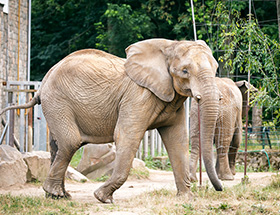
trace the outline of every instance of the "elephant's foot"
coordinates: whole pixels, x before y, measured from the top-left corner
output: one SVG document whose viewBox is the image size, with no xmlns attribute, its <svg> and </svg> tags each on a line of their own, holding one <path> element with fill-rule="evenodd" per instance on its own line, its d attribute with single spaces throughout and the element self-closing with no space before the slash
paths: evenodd
<svg viewBox="0 0 280 215">
<path fill-rule="evenodd" d="M 105 203 L 113 203 L 113 198 L 112 193 L 105 192 L 104 188 L 100 187 L 102 188 L 100 188 L 94 192 L 94 194 L 95 198 L 99 200 L 100 202 Z"/>
<path fill-rule="evenodd" d="M 189 201 L 193 200 L 194 196 L 194 195 L 190 190 L 186 192 L 182 192 L 178 191 L 177 193 L 177 197 L 178 196 L 182 198 L 184 198 L 184 201 Z"/>
<path fill-rule="evenodd" d="M 48 177 L 44 183 L 43 188 L 46 193 L 46 198 L 50 198 L 57 199 L 64 198 L 71 199 L 71 195 L 66 191 L 62 185 L 62 184 L 61 180 L 50 179 Z"/>
<path fill-rule="evenodd" d="M 232 174 L 218 174 L 218 177 L 219 179 L 224 181 L 225 180 L 234 180 L 234 178 Z"/>
<path fill-rule="evenodd" d="M 192 174 L 191 172 L 190 177 L 190 181 L 193 182 L 197 182 L 198 180 L 196 174 Z"/>
<path fill-rule="evenodd" d="M 234 175 L 236 175 L 235 166 L 234 164 L 234 166 L 230 166 L 231 173 Z"/>
</svg>

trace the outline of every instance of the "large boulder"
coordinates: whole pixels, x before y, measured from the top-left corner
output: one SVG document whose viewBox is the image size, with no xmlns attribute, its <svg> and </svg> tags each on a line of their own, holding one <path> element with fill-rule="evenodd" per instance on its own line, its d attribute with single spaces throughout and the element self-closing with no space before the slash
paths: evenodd
<svg viewBox="0 0 280 215">
<path fill-rule="evenodd" d="M 26 183 L 26 176 L 28 169 L 28 168 L 22 157 L 21 153 L 16 149 L 7 145 L 0 145 L 0 187 L 5 187 L 17 184 L 17 185 L 21 185 L 25 183 Z"/>
<path fill-rule="evenodd" d="M 109 175 L 112 173 L 114 166 L 114 162 L 116 154 L 116 150 L 114 145 L 110 143 L 108 144 L 98 144 L 100 145 L 90 144 L 84 146 L 83 153 L 81 160 L 77 167 L 77 170 L 87 177 L 87 178 L 94 179 L 98 178 L 104 175 Z"/>
<path fill-rule="evenodd" d="M 24 160 L 26 163 L 28 167 L 27 177 L 27 181 L 29 182 L 39 180 L 37 181 L 43 182 L 46 178 L 48 174 L 50 167 L 50 152 L 40 151 L 34 151 L 32 152 L 27 152 L 22 155 Z"/>
<path fill-rule="evenodd" d="M 89 181 L 89 179 L 79 172 L 70 166 L 68 166 L 65 177 L 71 180 L 74 180 L 78 182 L 82 182 L 83 183 Z"/>
</svg>

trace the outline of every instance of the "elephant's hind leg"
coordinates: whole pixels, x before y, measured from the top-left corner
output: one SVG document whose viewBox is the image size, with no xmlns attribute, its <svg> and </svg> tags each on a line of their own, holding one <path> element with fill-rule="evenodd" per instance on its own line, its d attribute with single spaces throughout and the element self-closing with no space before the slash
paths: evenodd
<svg viewBox="0 0 280 215">
<path fill-rule="evenodd" d="M 69 198 L 72 196 L 67 192 L 66 192 L 64 184 L 65 173 L 67 169 L 68 165 L 71 160 L 72 157 L 76 151 L 79 147 L 80 143 L 79 134 L 76 132 L 65 132 L 66 135 L 62 135 L 55 141 L 57 146 L 57 150 L 56 155 L 51 166 L 48 176 L 44 183 L 43 188 L 46 193 L 47 198 L 48 197 L 57 198 Z"/>
<path fill-rule="evenodd" d="M 238 127 L 237 127 L 233 136 L 233 141 L 232 139 L 231 145 L 229 151 L 229 164 L 232 174 L 235 175 L 236 173 L 235 168 L 236 158 L 239 147 L 242 140 L 242 131 L 241 127 Z M 241 126 L 243 124 L 239 125 Z"/>
<path fill-rule="evenodd" d="M 219 179 L 224 180 L 233 180 L 234 178 L 231 172 L 229 165 L 228 155 L 229 147 L 232 137 L 233 136 L 228 134 L 232 133 L 227 130 L 223 130 L 221 134 L 220 133 L 220 138 L 218 141 L 216 138 L 215 142 L 217 150 L 217 158 L 216 169 L 218 176 Z"/>
</svg>

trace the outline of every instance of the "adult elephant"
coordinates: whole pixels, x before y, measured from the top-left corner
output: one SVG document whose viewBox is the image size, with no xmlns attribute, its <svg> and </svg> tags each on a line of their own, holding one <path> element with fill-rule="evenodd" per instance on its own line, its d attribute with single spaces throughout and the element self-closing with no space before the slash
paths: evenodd
<svg viewBox="0 0 280 215">
<path fill-rule="evenodd" d="M 248 83 L 245 81 L 234 82 L 228 78 L 222 78 L 216 77 L 216 83 L 221 94 L 221 98 L 219 104 L 219 111 L 216 124 L 214 141 L 216 146 L 217 154 L 216 165 L 216 169 L 219 179 L 224 180 L 233 180 L 235 173 L 235 162 L 238 149 L 242 139 L 242 117 L 245 113 L 245 109 L 247 101 L 247 97 Z M 192 182 L 197 181 L 196 172 L 199 154 L 199 136 L 198 113 L 198 105 L 196 101 L 193 101 L 191 105 L 190 121 L 191 125 L 190 130 L 191 147 L 190 170 L 190 178 Z"/>
<path fill-rule="evenodd" d="M 126 181 L 135 155 L 145 131 L 149 129 L 157 128 L 162 138 L 168 153 L 174 173 L 178 194 L 190 194 L 190 185 L 188 157 L 188 139 L 186 129 L 185 112 L 183 104 L 187 96 L 192 96 L 198 100 L 201 106 L 203 126 L 202 127 L 203 145 L 206 149 L 203 154 L 207 171 L 216 190 L 222 190 L 222 186 L 216 174 L 213 162 L 212 149 L 215 124 L 218 113 L 219 101 L 219 94 L 215 79 L 215 75 L 218 65 L 205 41 L 176 41 L 161 39 L 150 39 L 133 44 L 126 49 L 127 59 L 123 59 L 98 50 L 90 49 L 74 52 L 57 63 L 47 74 L 44 78 L 40 89 L 29 103 L 11 108 L 27 108 L 41 103 L 52 137 L 51 148 L 54 159 L 48 176 L 43 186 L 46 193 L 58 197 L 66 197 L 71 196 L 65 191 L 64 178 L 66 169 L 73 155 L 79 147 L 87 143 L 100 144 L 114 141 L 116 145 L 116 154 L 115 167 L 111 177 L 104 185 L 94 192 L 95 197 L 102 202 L 113 201 L 112 193 Z"/>
</svg>

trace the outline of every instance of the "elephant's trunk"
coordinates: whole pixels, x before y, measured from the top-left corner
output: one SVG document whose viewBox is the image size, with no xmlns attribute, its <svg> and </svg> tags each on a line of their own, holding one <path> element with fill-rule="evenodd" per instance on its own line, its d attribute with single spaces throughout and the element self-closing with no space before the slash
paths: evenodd
<svg viewBox="0 0 280 215">
<path fill-rule="evenodd" d="M 201 129 L 200 133 L 201 139 L 202 155 L 204 162 L 205 167 L 209 178 L 214 187 L 218 191 L 222 191 L 222 187 L 221 183 L 218 178 L 214 165 L 213 143 L 214 137 L 215 127 L 218 114 L 219 103 L 219 99 L 220 95 L 216 84 L 214 78 L 206 78 L 203 82 L 202 90 L 201 92 L 201 96 L 198 100 L 200 109 L 200 125 L 201 123 L 200 129 Z"/>
</svg>

